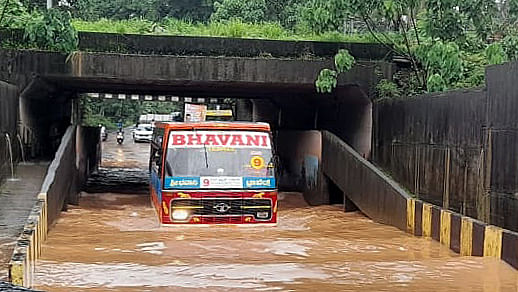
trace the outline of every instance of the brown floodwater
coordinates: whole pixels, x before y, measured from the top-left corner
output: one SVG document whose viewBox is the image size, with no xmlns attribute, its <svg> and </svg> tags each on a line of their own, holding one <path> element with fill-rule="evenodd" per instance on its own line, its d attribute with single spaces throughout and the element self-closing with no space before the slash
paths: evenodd
<svg viewBox="0 0 518 292">
<path fill-rule="evenodd" d="M 203 227 L 160 227 L 147 195 L 106 193 L 83 193 L 79 205 L 70 207 L 57 221 L 44 245 L 42 258 L 37 265 L 35 282 L 37 288 L 48 291 L 196 291 L 202 289 L 209 291 L 436 291 L 518 291 L 518 273 L 507 264 L 493 258 L 461 257 L 433 240 L 411 236 L 393 227 L 376 223 L 357 212 L 343 213 L 340 206 L 309 207 L 299 193 L 280 193 L 278 225 L 274 227 L 225 226 Z M 123 167 L 124 155 L 118 153 L 116 148 L 105 147 L 105 159 L 115 153 L 112 157 L 123 159 L 114 165 Z M 145 155 L 134 155 L 133 151 L 130 167 L 145 165 L 144 161 L 134 162 L 135 156 L 144 159 Z M 146 146 L 129 144 L 125 147 L 135 147 L 146 150 Z"/>
</svg>

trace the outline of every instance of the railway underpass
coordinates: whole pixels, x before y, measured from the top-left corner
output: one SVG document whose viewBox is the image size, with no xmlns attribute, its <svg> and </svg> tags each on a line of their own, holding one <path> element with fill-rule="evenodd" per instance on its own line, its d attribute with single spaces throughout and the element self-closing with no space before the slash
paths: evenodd
<svg viewBox="0 0 518 292">
<path fill-rule="evenodd" d="M 358 211 L 344 212 L 343 204 L 309 206 L 299 192 L 280 192 L 278 227 L 159 227 L 154 208 L 150 203 L 146 177 L 133 175 L 139 171 L 145 174 L 148 165 L 149 143 L 133 143 L 128 136 L 124 145 L 117 145 L 113 136 L 103 143 L 102 175 L 91 178 L 76 207 L 71 205 L 67 212 L 63 212 L 44 243 L 42 255 L 36 265 L 34 287 L 46 291 L 193 291 L 201 289 L 212 291 L 375 291 L 515 291 L 518 279 L 513 269 L 497 259 L 478 257 L 462 257 L 432 239 L 414 237 L 394 227 L 374 222 Z M 134 193 L 128 190 L 126 184 L 134 185 Z"/>
<path fill-rule="evenodd" d="M 3 73 L 2 79 L 18 86 L 20 99 L 20 129 L 22 140 L 35 155 L 52 155 L 54 159 L 40 193 L 35 199 L 47 211 L 34 214 L 35 224 L 22 226 L 28 231 L 14 247 L 21 260 L 13 263 L 25 269 L 18 283 L 50 291 L 170 291 L 207 288 L 213 291 L 267 290 L 386 291 L 428 290 L 447 291 L 503 291 L 516 290 L 518 279 L 512 268 L 495 257 L 462 257 L 430 238 L 455 242 L 449 231 L 436 224 L 437 212 L 430 211 L 429 237 L 417 238 L 401 230 L 424 234 L 424 204 L 413 199 L 393 181 L 366 160 L 371 156 L 372 106 L 370 99 L 376 79 L 390 75 L 392 64 L 383 60 L 361 60 L 356 67 L 342 78 L 333 94 L 319 95 L 314 92 L 313 81 L 321 68 L 332 65 L 329 60 L 317 58 L 306 60 L 196 56 L 157 56 L 81 53 L 69 57 L 58 54 L 2 51 L 3 68 L 9 67 L 9 74 Z M 158 228 L 146 189 L 146 176 L 148 145 L 127 143 L 117 147 L 112 139 L 100 147 L 97 130 L 78 126 L 78 93 L 103 92 L 119 95 L 155 96 L 160 98 L 237 98 L 237 116 L 239 120 L 268 122 L 272 125 L 276 147 L 282 162 L 280 177 L 281 199 L 279 225 L 274 228 L 217 227 L 168 229 Z M 37 136 L 52 123 L 67 126 L 55 155 L 45 135 Z M 95 172 L 99 152 L 103 155 L 100 171 Z M 433 209 L 448 219 L 449 213 Z M 478 243 L 474 239 L 468 255 Z"/>
</svg>

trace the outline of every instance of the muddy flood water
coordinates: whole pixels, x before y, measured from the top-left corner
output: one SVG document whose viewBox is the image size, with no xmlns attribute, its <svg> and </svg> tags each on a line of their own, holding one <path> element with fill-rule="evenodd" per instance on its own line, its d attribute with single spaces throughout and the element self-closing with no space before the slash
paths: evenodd
<svg viewBox="0 0 518 292">
<path fill-rule="evenodd" d="M 373 222 L 360 213 L 343 213 L 340 206 L 309 207 L 299 193 L 280 193 L 278 227 L 159 227 L 147 194 L 138 194 L 105 192 L 101 193 L 83 193 L 79 206 L 71 206 L 51 230 L 36 271 L 36 288 L 48 291 L 197 291 L 201 289 L 208 291 L 518 291 L 518 274 L 507 264 L 493 258 L 461 257 L 435 241 L 411 236 L 395 228 Z M 145 144 L 134 144 L 129 140 L 122 146 L 114 145 L 111 140 L 104 144 L 104 166 L 115 166 L 122 175 L 126 154 L 131 168 L 145 168 L 149 146 Z"/>
</svg>

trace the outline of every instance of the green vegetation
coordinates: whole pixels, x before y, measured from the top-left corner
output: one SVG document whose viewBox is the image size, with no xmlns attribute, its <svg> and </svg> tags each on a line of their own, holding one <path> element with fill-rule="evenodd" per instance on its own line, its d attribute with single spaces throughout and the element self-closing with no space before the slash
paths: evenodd
<svg viewBox="0 0 518 292">
<path fill-rule="evenodd" d="M 228 21 L 204 23 L 198 23 L 170 18 L 166 18 L 159 23 L 143 19 L 114 20 L 102 19 L 93 22 L 76 19 L 72 21 L 73 26 L 79 31 L 132 34 L 169 35 L 196 36 L 229 37 L 244 38 L 272 39 L 275 40 L 313 40 L 318 41 L 372 43 L 376 42 L 375 38 L 369 34 L 361 33 L 345 35 L 337 32 L 327 32 L 319 34 L 310 32 L 304 33 L 296 33 L 283 27 L 278 23 L 273 22 L 257 23 L 248 23 L 238 19 L 233 19 Z"/>
<path fill-rule="evenodd" d="M 134 101 L 116 100 L 109 100 L 85 96 L 80 99 L 82 111 L 82 123 L 86 126 L 94 126 L 103 125 L 110 129 L 117 129 L 117 123 L 120 119 L 127 126 L 136 124 L 141 114 L 170 114 L 177 111 L 182 111 L 183 103 L 173 102 Z"/>
<path fill-rule="evenodd" d="M 321 93 L 331 93 L 333 89 L 337 84 L 337 79 L 338 74 L 349 71 L 353 66 L 355 62 L 354 56 L 353 58 L 346 49 L 341 49 L 336 55 L 334 59 L 335 70 L 329 69 L 323 69 L 320 73 L 315 83 L 317 91 Z"/>
<path fill-rule="evenodd" d="M 69 52 L 76 50 L 78 41 L 77 33 L 71 24 L 71 16 L 69 12 L 58 9 L 50 9 L 43 12 L 36 9 L 30 11 L 20 0 L 0 0 L 0 29 L 12 28 L 24 30 L 23 39 L 14 41 L 10 40 L 6 43 L 4 40 L 0 40 L 2 46 L 12 47 L 33 48 L 56 51 Z"/>
<path fill-rule="evenodd" d="M 482 86 L 484 82 L 484 67 L 490 64 L 500 64 L 508 60 L 517 60 L 518 37 L 516 27 L 518 16 L 518 0 L 491 1 L 483 0 L 310 0 L 302 17 L 308 27 L 312 27 L 317 31 L 338 30 L 345 19 L 358 19 L 376 41 L 391 48 L 395 55 L 405 58 L 411 63 L 411 74 L 405 78 L 396 78 L 392 81 L 384 80 L 377 87 L 380 98 L 415 95 L 420 93 L 442 91 L 451 89 Z M 339 73 L 324 69 L 319 76 L 319 81 L 322 77 L 325 82 L 316 81 L 317 90 L 321 92 L 329 92 L 329 85 L 333 85 Z"/>
</svg>

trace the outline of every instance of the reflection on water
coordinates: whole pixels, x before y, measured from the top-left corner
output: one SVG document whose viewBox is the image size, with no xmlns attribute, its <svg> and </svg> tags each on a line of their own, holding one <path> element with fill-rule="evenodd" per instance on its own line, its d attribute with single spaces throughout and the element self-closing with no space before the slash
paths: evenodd
<svg viewBox="0 0 518 292">
<path fill-rule="evenodd" d="M 147 196 L 112 194 L 84 194 L 80 206 L 65 213 L 50 233 L 36 276 L 39 289 L 54 291 L 175 291 L 205 288 L 212 291 L 270 290 L 327 291 L 516 291 L 518 279 L 515 271 L 504 263 L 491 258 L 460 257 L 434 241 L 410 236 L 394 228 L 375 223 L 358 213 L 344 213 L 336 206 L 308 207 L 298 193 L 288 193 L 281 196 L 280 223 L 275 227 L 159 227 Z"/>
<path fill-rule="evenodd" d="M 57 222 L 44 246 L 43 257 L 37 266 L 36 279 L 38 288 L 49 291 L 196 291 L 202 289 L 209 291 L 395 291 L 478 291 L 517 291 L 518 283 L 517 273 L 503 262 L 490 258 L 461 257 L 435 241 L 411 236 L 392 227 L 375 223 L 359 213 L 344 213 L 339 206 L 308 207 L 299 193 L 280 193 L 278 227 L 192 227 L 160 227 L 147 195 L 118 194 L 110 193 L 88 194 L 84 193 L 78 207 L 71 207 Z M 121 147 L 109 138 L 103 150 L 103 166 L 118 168 L 106 169 L 105 179 L 111 182 L 102 183 L 103 175 L 99 175 L 97 184 L 107 186 L 104 191 L 111 190 L 110 183 L 123 187 L 126 180 L 138 186 L 138 171 L 120 167 L 146 169 L 149 144 L 134 144 L 127 138 Z"/>
</svg>

